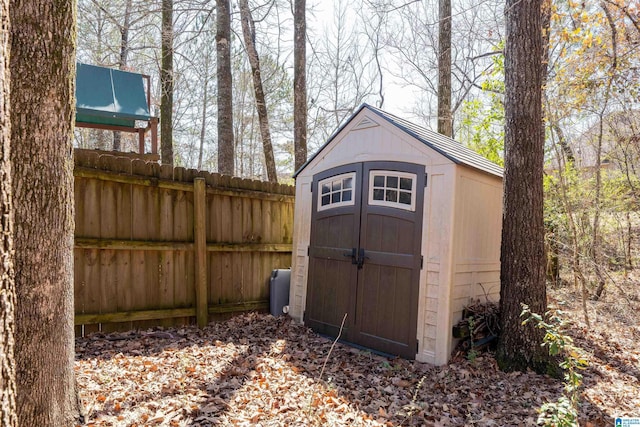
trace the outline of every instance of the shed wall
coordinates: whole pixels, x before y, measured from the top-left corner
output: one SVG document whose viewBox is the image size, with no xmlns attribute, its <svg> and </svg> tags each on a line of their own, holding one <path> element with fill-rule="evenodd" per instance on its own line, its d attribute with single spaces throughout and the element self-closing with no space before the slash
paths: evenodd
<svg viewBox="0 0 640 427">
<path fill-rule="evenodd" d="M 456 164 L 427 168 L 428 182 L 426 187 L 422 245 L 422 251 L 424 258 L 424 267 L 421 273 L 420 290 L 420 297 L 418 309 L 418 328 L 419 350 L 416 356 L 417 361 L 435 364 L 443 364 L 447 362 L 448 356 L 442 349 L 447 339 L 446 326 L 450 317 L 450 309 L 448 297 L 450 293 L 451 269 L 451 256 L 454 207 L 455 179 Z"/>
<path fill-rule="evenodd" d="M 498 301 L 500 293 L 500 254 L 503 186 L 500 178 L 485 174 L 466 167 L 459 167 L 456 192 L 456 206 L 454 224 L 455 231 L 454 235 L 452 283 L 450 325 L 455 325 L 461 318 L 463 308 L 474 300 L 485 301 Z M 449 351 L 453 345 L 449 327 Z"/>
</svg>

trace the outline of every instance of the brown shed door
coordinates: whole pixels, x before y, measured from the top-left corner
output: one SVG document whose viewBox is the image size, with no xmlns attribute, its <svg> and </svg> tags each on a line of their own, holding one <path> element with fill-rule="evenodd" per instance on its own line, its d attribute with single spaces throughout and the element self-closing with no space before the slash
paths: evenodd
<svg viewBox="0 0 640 427">
<path fill-rule="evenodd" d="M 424 166 L 392 162 L 368 162 L 339 167 L 314 176 L 313 187 L 313 206 L 305 323 L 320 333 L 337 336 L 344 313 L 348 314 L 342 338 L 346 341 L 409 358 L 415 358 L 417 345 L 416 338 L 418 296 L 424 184 Z"/>
</svg>

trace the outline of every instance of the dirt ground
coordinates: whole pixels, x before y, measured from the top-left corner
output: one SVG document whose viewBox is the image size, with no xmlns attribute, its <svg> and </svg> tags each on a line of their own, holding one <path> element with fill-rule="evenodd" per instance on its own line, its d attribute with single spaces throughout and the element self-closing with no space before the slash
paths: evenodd
<svg viewBox="0 0 640 427">
<path fill-rule="evenodd" d="M 328 358 L 332 342 L 285 318 L 253 313 L 235 317 L 222 323 L 211 324 L 203 330 L 192 327 L 94 335 L 76 340 L 76 372 L 87 425 L 92 426 L 325 426 L 534 426 L 538 415 L 536 409 L 546 401 L 557 399 L 562 391 L 561 381 L 532 373 L 504 373 L 498 370 L 491 353 L 482 353 L 471 360 L 460 353 L 447 366 L 439 367 L 398 359 L 390 359 L 340 344 L 336 345 Z M 580 410 L 580 426 L 613 426 L 616 416 L 640 417 L 640 303 L 636 295 L 629 295 L 620 287 L 599 302 L 588 301 L 591 328 L 586 327 L 581 309 L 579 294 L 568 290 L 550 290 L 550 304 L 562 309 L 576 343 L 587 352 L 590 365 L 585 374 Z"/>
</svg>

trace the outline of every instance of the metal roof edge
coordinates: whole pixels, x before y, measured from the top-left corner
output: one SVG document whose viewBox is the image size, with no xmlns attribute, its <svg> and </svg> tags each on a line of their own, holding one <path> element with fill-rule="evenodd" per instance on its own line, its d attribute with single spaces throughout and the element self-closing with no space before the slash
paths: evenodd
<svg viewBox="0 0 640 427">
<path fill-rule="evenodd" d="M 425 139 L 406 127 L 401 124 L 396 122 L 385 116 L 386 115 L 395 117 L 399 119 L 400 118 L 390 113 L 384 112 L 384 115 L 382 110 L 367 105 L 373 113 L 381 117 L 394 126 L 418 140 L 431 148 L 448 159 L 457 164 L 461 164 L 460 160 L 452 156 L 445 151 L 440 148 L 435 146 L 427 141 Z"/>
<path fill-rule="evenodd" d="M 463 160 L 449 153 L 444 149 L 437 146 L 414 131 L 400 123 L 393 120 L 394 118 L 400 121 L 409 123 L 427 132 L 436 134 L 439 137 L 449 139 L 452 143 L 459 144 L 461 148 L 467 150 L 495 166 L 496 168 L 503 169 L 499 166 L 475 152 L 454 139 L 444 135 L 435 132 L 422 126 L 411 123 L 406 120 L 380 109 L 364 104 L 373 112 L 378 116 L 384 119 L 389 123 L 416 139 L 443 156 L 458 165 L 466 166 L 493 176 L 503 178 L 503 174 Z"/>
</svg>

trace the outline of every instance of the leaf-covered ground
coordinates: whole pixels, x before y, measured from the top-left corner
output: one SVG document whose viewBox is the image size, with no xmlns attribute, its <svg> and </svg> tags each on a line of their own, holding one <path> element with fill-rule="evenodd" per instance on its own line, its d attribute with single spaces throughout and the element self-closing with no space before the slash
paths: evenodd
<svg viewBox="0 0 640 427">
<path fill-rule="evenodd" d="M 557 399 L 563 389 L 560 381 L 531 373 L 504 373 L 498 370 L 491 354 L 482 354 L 471 361 L 460 354 L 447 366 L 439 367 L 398 359 L 389 359 L 340 344 L 336 345 L 328 359 L 330 341 L 287 319 L 254 313 L 235 317 L 200 330 L 194 327 L 93 335 L 76 341 L 76 372 L 88 426 L 299 426 L 316 425 L 347 426 L 518 426 L 535 425 L 538 407 L 545 401 Z M 566 311 L 565 318 L 571 321 L 570 331 L 579 346 L 586 350 L 591 364 L 586 372 L 580 411 L 581 425 L 612 426 L 614 416 L 640 416 L 640 328 L 636 313 L 640 305 L 637 300 L 589 302 L 592 328 L 586 328 L 575 294 L 554 292 L 553 302 Z M 326 366 L 319 380 L 326 359 Z"/>
</svg>

